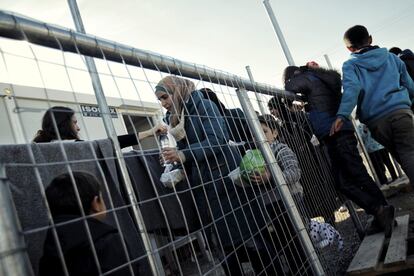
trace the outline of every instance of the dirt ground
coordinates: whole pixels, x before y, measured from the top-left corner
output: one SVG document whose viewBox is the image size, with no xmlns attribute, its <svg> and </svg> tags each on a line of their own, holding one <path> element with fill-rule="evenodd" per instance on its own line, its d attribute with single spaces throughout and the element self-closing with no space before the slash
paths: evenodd
<svg viewBox="0 0 414 276">
<path fill-rule="evenodd" d="M 344 241 L 344 247 L 342 250 L 338 250 L 336 244 L 319 251 L 321 257 L 321 261 L 326 270 L 327 275 L 345 275 L 348 267 L 359 247 L 360 239 L 357 233 L 356 233 L 354 224 L 351 219 L 348 212 L 343 213 L 339 212 L 335 212 L 336 222 L 335 227 L 341 234 Z M 408 239 L 413 241 L 408 243 L 408 255 L 414 255 L 414 191 L 406 184 L 395 183 L 389 187 L 385 187 L 384 192 L 389 203 L 395 206 L 396 210 L 396 216 L 407 214 L 410 214 L 410 226 Z M 368 217 L 362 209 L 358 209 L 357 212 L 362 224 L 366 225 Z M 414 275 L 413 269 L 386 275 Z M 211 270 L 211 263 L 202 261 L 201 263 L 202 269 L 205 272 Z M 185 271 L 185 275 L 197 275 L 194 268 L 190 269 Z M 225 275 L 219 266 L 212 275 Z M 254 275 L 251 268 L 246 263 L 245 271 L 251 271 L 246 275 Z M 408 181 L 400 181 L 405 183 Z"/>
</svg>

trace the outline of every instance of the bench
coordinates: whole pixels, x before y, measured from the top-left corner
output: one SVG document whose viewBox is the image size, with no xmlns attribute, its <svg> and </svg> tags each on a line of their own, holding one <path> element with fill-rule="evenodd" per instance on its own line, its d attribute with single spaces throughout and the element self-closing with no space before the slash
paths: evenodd
<svg viewBox="0 0 414 276">
<path fill-rule="evenodd" d="M 395 218 L 398 224 L 394 229 L 390 239 L 386 239 L 383 232 L 367 236 L 363 240 L 359 248 L 347 270 L 347 275 L 377 275 L 387 273 L 400 271 L 411 268 L 414 268 L 414 256 L 407 256 L 407 243 L 409 220 L 409 214 Z"/>
</svg>

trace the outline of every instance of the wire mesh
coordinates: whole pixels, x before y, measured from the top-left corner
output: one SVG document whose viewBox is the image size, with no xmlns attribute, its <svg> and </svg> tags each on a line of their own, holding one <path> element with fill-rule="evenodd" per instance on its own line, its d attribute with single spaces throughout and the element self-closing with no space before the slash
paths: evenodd
<svg viewBox="0 0 414 276">
<path fill-rule="evenodd" d="M 322 146 L 312 142 L 312 131 L 303 111 L 294 108 L 284 115 L 274 112 L 283 109 L 292 95 L 262 84 L 255 84 L 235 75 L 198 65 L 186 63 L 156 54 L 144 55 L 136 49 L 109 43 L 97 43 L 89 50 L 94 53 L 97 72 L 108 104 L 111 108 L 111 120 L 123 151 L 121 157 L 114 150 L 113 143 L 106 138 L 107 132 L 102 121 L 102 109 L 93 96 L 93 89 L 85 61 L 83 41 L 72 38 L 70 53 L 63 32 L 53 28 L 45 39 L 55 50 L 28 43 L 1 39 L 2 110 L 7 117 L 0 125 L 14 135 L 2 136 L 0 148 L 0 162 L 5 165 L 30 260 L 33 275 L 53 274 L 74 275 L 83 269 L 90 269 L 100 275 L 150 275 L 153 268 L 158 275 L 276 275 L 319 275 L 318 262 L 326 274 L 341 274 L 357 243 L 356 232 L 348 213 L 338 211 L 344 200 L 336 193 L 328 159 Z M 56 215 L 53 196 L 47 193 L 49 187 L 62 173 L 67 176 L 77 214 Z M 86 172 L 95 176 L 102 188 L 86 204 L 83 190 L 78 175 Z M 17 24 L 15 37 L 33 41 L 32 34 Z M 334 236 L 326 238 L 314 228 L 331 226 L 337 229 Z M 118 164 L 120 158 L 124 159 L 131 183 L 126 183 Z M 164 128 L 168 128 L 169 146 L 165 148 L 161 145 L 159 135 Z M 255 110 L 246 110 L 239 101 L 241 92 Z M 274 158 L 271 163 L 265 161 L 263 148 L 269 147 Z M 33 138 L 42 136 L 47 130 L 54 135 L 33 144 Z M 134 208 L 139 208 L 143 221 L 139 222 L 134 215 Z M 94 205 L 101 197 L 106 205 L 103 209 Z M 63 106 L 50 115 L 47 111 L 56 106 Z M 275 103 L 268 110 L 268 103 L 276 94 Z M 108 45 L 118 54 L 116 60 L 108 49 Z M 160 153 L 170 164 L 160 164 Z M 0 252 L 0 261 L 12 252 Z M 42 125 L 48 115 L 51 119 L 48 126 Z M 130 202 L 131 191 L 138 202 Z M 69 123 L 69 134 L 62 130 Z M 86 248 L 83 254 L 72 253 Z M 340 248 L 342 238 L 346 249 Z M 255 122 L 259 129 L 251 128 Z M 58 118 L 59 111 L 65 119 Z"/>
</svg>

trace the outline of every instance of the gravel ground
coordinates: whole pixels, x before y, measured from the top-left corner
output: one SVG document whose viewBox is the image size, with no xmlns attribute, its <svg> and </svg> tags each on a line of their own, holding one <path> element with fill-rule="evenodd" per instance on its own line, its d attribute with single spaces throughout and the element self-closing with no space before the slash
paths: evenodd
<svg viewBox="0 0 414 276">
<path fill-rule="evenodd" d="M 339 254 L 333 249 L 328 253 L 327 262 L 329 268 L 331 268 L 327 271 L 329 275 L 344 275 L 352 259 L 359 247 L 360 241 L 350 217 L 346 218 L 347 212 L 342 221 L 337 217 L 336 229 L 340 232 L 344 240 L 344 249 Z M 396 210 L 396 216 L 407 214 L 409 214 L 412 222 L 414 218 L 414 191 L 409 187 L 401 190 L 395 193 L 387 199 L 389 203 L 395 206 Z M 358 210 L 358 215 L 363 225 L 366 225 L 368 217 L 362 210 Z M 409 233 L 409 237 L 414 238 L 414 232 Z M 408 248 L 408 252 L 412 252 L 414 248 Z M 394 275 L 401 275 L 397 273 Z"/>
</svg>

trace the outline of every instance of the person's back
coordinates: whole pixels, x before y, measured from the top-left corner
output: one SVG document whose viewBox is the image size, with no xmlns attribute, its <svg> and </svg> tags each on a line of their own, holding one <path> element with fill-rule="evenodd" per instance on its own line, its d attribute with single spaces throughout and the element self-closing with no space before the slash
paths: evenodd
<svg viewBox="0 0 414 276">
<path fill-rule="evenodd" d="M 292 92 L 303 95 L 302 98 L 307 103 L 305 106 L 306 110 L 309 114 L 309 118 L 315 135 L 320 139 L 326 137 L 329 133 L 332 122 L 335 120 L 337 111 L 341 100 L 341 79 L 339 73 L 334 70 L 329 70 L 321 68 L 311 68 L 301 67 L 301 72 L 298 73 L 286 80 L 285 89 Z M 347 124 L 347 129 L 352 129 L 351 125 Z"/>
<path fill-rule="evenodd" d="M 414 185 L 414 143 L 414 132 L 413 115 L 411 108 L 414 97 L 414 83 L 408 73 L 403 61 L 394 54 L 389 52 L 384 48 L 372 45 L 372 37 L 364 26 L 357 25 L 348 29 L 344 35 L 344 41 L 348 50 L 352 52 L 351 58 L 343 64 L 343 85 L 344 91 L 337 117 L 331 128 L 331 136 L 340 130 L 344 122 L 348 121 L 355 106 L 361 122 L 366 124 L 371 132 L 373 138 L 385 147 L 399 162 L 413 185 Z"/>
<path fill-rule="evenodd" d="M 396 56 L 388 52 L 387 49 L 376 46 L 370 46 L 357 53 L 352 53 L 352 58 L 345 62 L 343 66 L 343 80 L 344 92 L 344 100 L 339 109 L 338 115 L 349 116 L 354 106 L 358 103 L 357 113 L 361 121 L 366 124 L 371 124 L 385 115 L 397 110 L 411 108 L 411 101 L 414 94 L 414 86 L 411 79 L 407 80 L 408 73 L 405 69 L 404 63 Z M 359 95 L 355 95 L 352 91 L 358 91 Z M 409 94 L 409 89 L 411 89 L 411 100 Z"/>
<path fill-rule="evenodd" d="M 116 229 L 96 219 L 90 218 L 87 221 L 93 242 L 94 249 L 91 247 L 85 225 L 82 220 L 63 225 L 56 228 L 66 265 L 70 275 L 100 275 L 93 254 L 93 250 L 95 250 L 100 264 L 101 271 L 105 272 L 115 268 L 127 262 L 122 246 L 120 235 Z M 44 246 L 44 253 L 40 261 L 40 276 L 47 276 L 64 275 L 63 268 L 55 240 L 51 231 L 49 231 L 46 238 Z M 68 215 L 62 215 L 54 219 L 54 224 L 65 223 L 80 218 L 78 216 Z M 122 270 L 109 275 L 121 275 L 128 271 Z"/>
<path fill-rule="evenodd" d="M 127 263 L 127 259 L 122 240 L 118 230 L 102 221 L 105 217 L 106 208 L 102 196 L 100 185 L 94 176 L 86 172 L 72 171 L 73 178 L 69 173 L 60 175 L 53 180 L 46 190 L 46 195 L 59 241 L 59 247 L 51 228 L 48 232 L 44 244 L 43 255 L 40 261 L 39 270 L 39 276 L 53 276 L 65 274 L 60 253 L 62 253 L 67 271 L 71 275 L 96 275 L 113 270 Z M 128 274 L 130 268 L 124 267 L 107 275 L 123 275 Z M 91 215 L 86 219 L 81 217 L 81 207 L 86 215 Z M 76 185 L 80 203 L 77 199 L 74 184 Z"/>
<path fill-rule="evenodd" d="M 401 49 L 397 47 L 393 47 L 388 51 L 395 54 L 405 63 L 408 73 L 413 80 L 414 80 L 414 54 L 410 49 L 406 49 L 402 51 Z"/>
<path fill-rule="evenodd" d="M 247 120 L 243 112 L 240 108 L 235 108 L 233 109 L 225 109 L 224 114 L 225 120 L 228 128 L 230 139 L 235 142 L 244 142 L 249 143 L 252 139 L 252 135 L 248 126 Z"/>
</svg>

